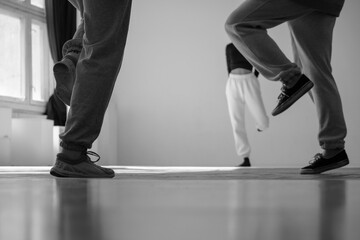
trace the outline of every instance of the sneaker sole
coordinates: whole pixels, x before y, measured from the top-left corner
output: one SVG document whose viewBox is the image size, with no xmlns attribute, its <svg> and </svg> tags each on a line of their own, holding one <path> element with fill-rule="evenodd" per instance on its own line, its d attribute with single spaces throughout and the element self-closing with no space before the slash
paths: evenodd
<svg viewBox="0 0 360 240">
<path fill-rule="evenodd" d="M 283 112 L 289 108 L 291 106 L 306 93 L 314 86 L 314 83 L 310 81 L 304 85 L 288 99 L 289 100 L 285 102 L 281 105 L 273 110 L 272 115 L 275 116 Z"/>
<path fill-rule="evenodd" d="M 54 94 L 66 105 L 70 106 L 71 94 L 69 94 L 67 90 L 62 89 L 61 87 L 57 86 L 55 90 L 54 89 Z"/>
<path fill-rule="evenodd" d="M 116 175 L 115 174 L 109 175 L 87 175 L 79 173 L 70 172 L 66 171 L 61 171 L 63 170 L 59 169 L 53 167 L 50 171 L 50 173 L 52 176 L 64 178 L 112 178 Z"/>
<path fill-rule="evenodd" d="M 71 73 L 75 71 L 75 67 L 71 67 L 73 66 L 72 60 L 67 59 L 62 60 L 67 63 L 66 64 L 62 63 L 56 63 L 53 68 L 54 75 L 56 82 L 56 93 L 58 97 L 64 104 L 69 105 L 70 105 L 70 101 L 72 92 L 72 88 L 74 80 L 74 74 Z"/>
<path fill-rule="evenodd" d="M 340 168 L 349 164 L 349 160 L 348 159 L 344 159 L 346 160 L 343 160 L 334 164 L 328 165 L 320 168 L 314 169 L 301 169 L 301 174 L 319 174 L 323 172 L 335 169 Z"/>
</svg>

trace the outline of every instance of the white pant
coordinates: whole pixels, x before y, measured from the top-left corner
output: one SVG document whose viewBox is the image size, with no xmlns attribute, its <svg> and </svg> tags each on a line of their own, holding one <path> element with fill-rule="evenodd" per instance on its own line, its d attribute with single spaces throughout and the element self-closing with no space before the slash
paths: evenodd
<svg viewBox="0 0 360 240">
<path fill-rule="evenodd" d="M 269 119 L 266 112 L 262 98 L 259 81 L 256 76 L 252 73 L 241 75 L 230 74 L 226 86 L 226 94 L 230 118 L 232 126 L 237 154 L 241 157 L 249 157 L 251 150 L 247 136 L 245 125 L 245 106 L 247 106 L 255 122 L 257 130 L 266 130 L 269 126 Z"/>
</svg>

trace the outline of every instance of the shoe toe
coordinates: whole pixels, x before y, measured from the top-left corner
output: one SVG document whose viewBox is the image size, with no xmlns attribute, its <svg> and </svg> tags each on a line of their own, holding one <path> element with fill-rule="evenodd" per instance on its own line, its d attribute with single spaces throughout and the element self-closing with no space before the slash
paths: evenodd
<svg viewBox="0 0 360 240">
<path fill-rule="evenodd" d="M 114 170 L 109 168 L 103 168 L 103 170 L 106 174 L 110 176 L 114 176 L 115 174 Z"/>
</svg>

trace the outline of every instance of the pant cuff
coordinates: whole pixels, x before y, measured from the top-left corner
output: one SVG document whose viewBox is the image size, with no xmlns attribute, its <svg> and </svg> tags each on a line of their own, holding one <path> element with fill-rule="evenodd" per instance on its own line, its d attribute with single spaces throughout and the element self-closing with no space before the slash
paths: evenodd
<svg viewBox="0 0 360 240">
<path fill-rule="evenodd" d="M 72 51 L 81 52 L 83 47 L 82 40 L 83 39 L 70 39 L 63 45 L 62 52 L 62 53 L 64 57 L 67 53 Z"/>
<path fill-rule="evenodd" d="M 87 148 L 83 146 L 78 145 L 68 144 L 62 141 L 61 140 L 60 145 L 61 147 L 65 149 L 75 151 L 86 152 L 87 150 Z"/>
</svg>

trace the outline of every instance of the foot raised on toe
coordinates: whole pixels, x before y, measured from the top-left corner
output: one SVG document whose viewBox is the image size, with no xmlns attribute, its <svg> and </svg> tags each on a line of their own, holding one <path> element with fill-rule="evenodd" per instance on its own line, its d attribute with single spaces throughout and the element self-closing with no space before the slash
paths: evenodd
<svg viewBox="0 0 360 240">
<path fill-rule="evenodd" d="M 74 86 L 75 76 L 76 67 L 78 56 L 75 54 L 66 54 L 63 59 L 55 64 L 53 68 L 54 76 L 55 76 L 56 84 L 55 93 L 64 104 L 69 105 L 70 105 L 70 103 L 72 92 L 73 84 Z"/>
<path fill-rule="evenodd" d="M 295 85 L 293 87 L 289 88 L 285 86 L 282 87 L 281 91 L 282 91 L 278 98 L 278 103 L 274 110 L 272 111 L 272 115 L 275 116 L 285 111 L 286 110 L 300 98 L 311 89 L 314 85 L 305 75 L 302 75 Z"/>
</svg>

